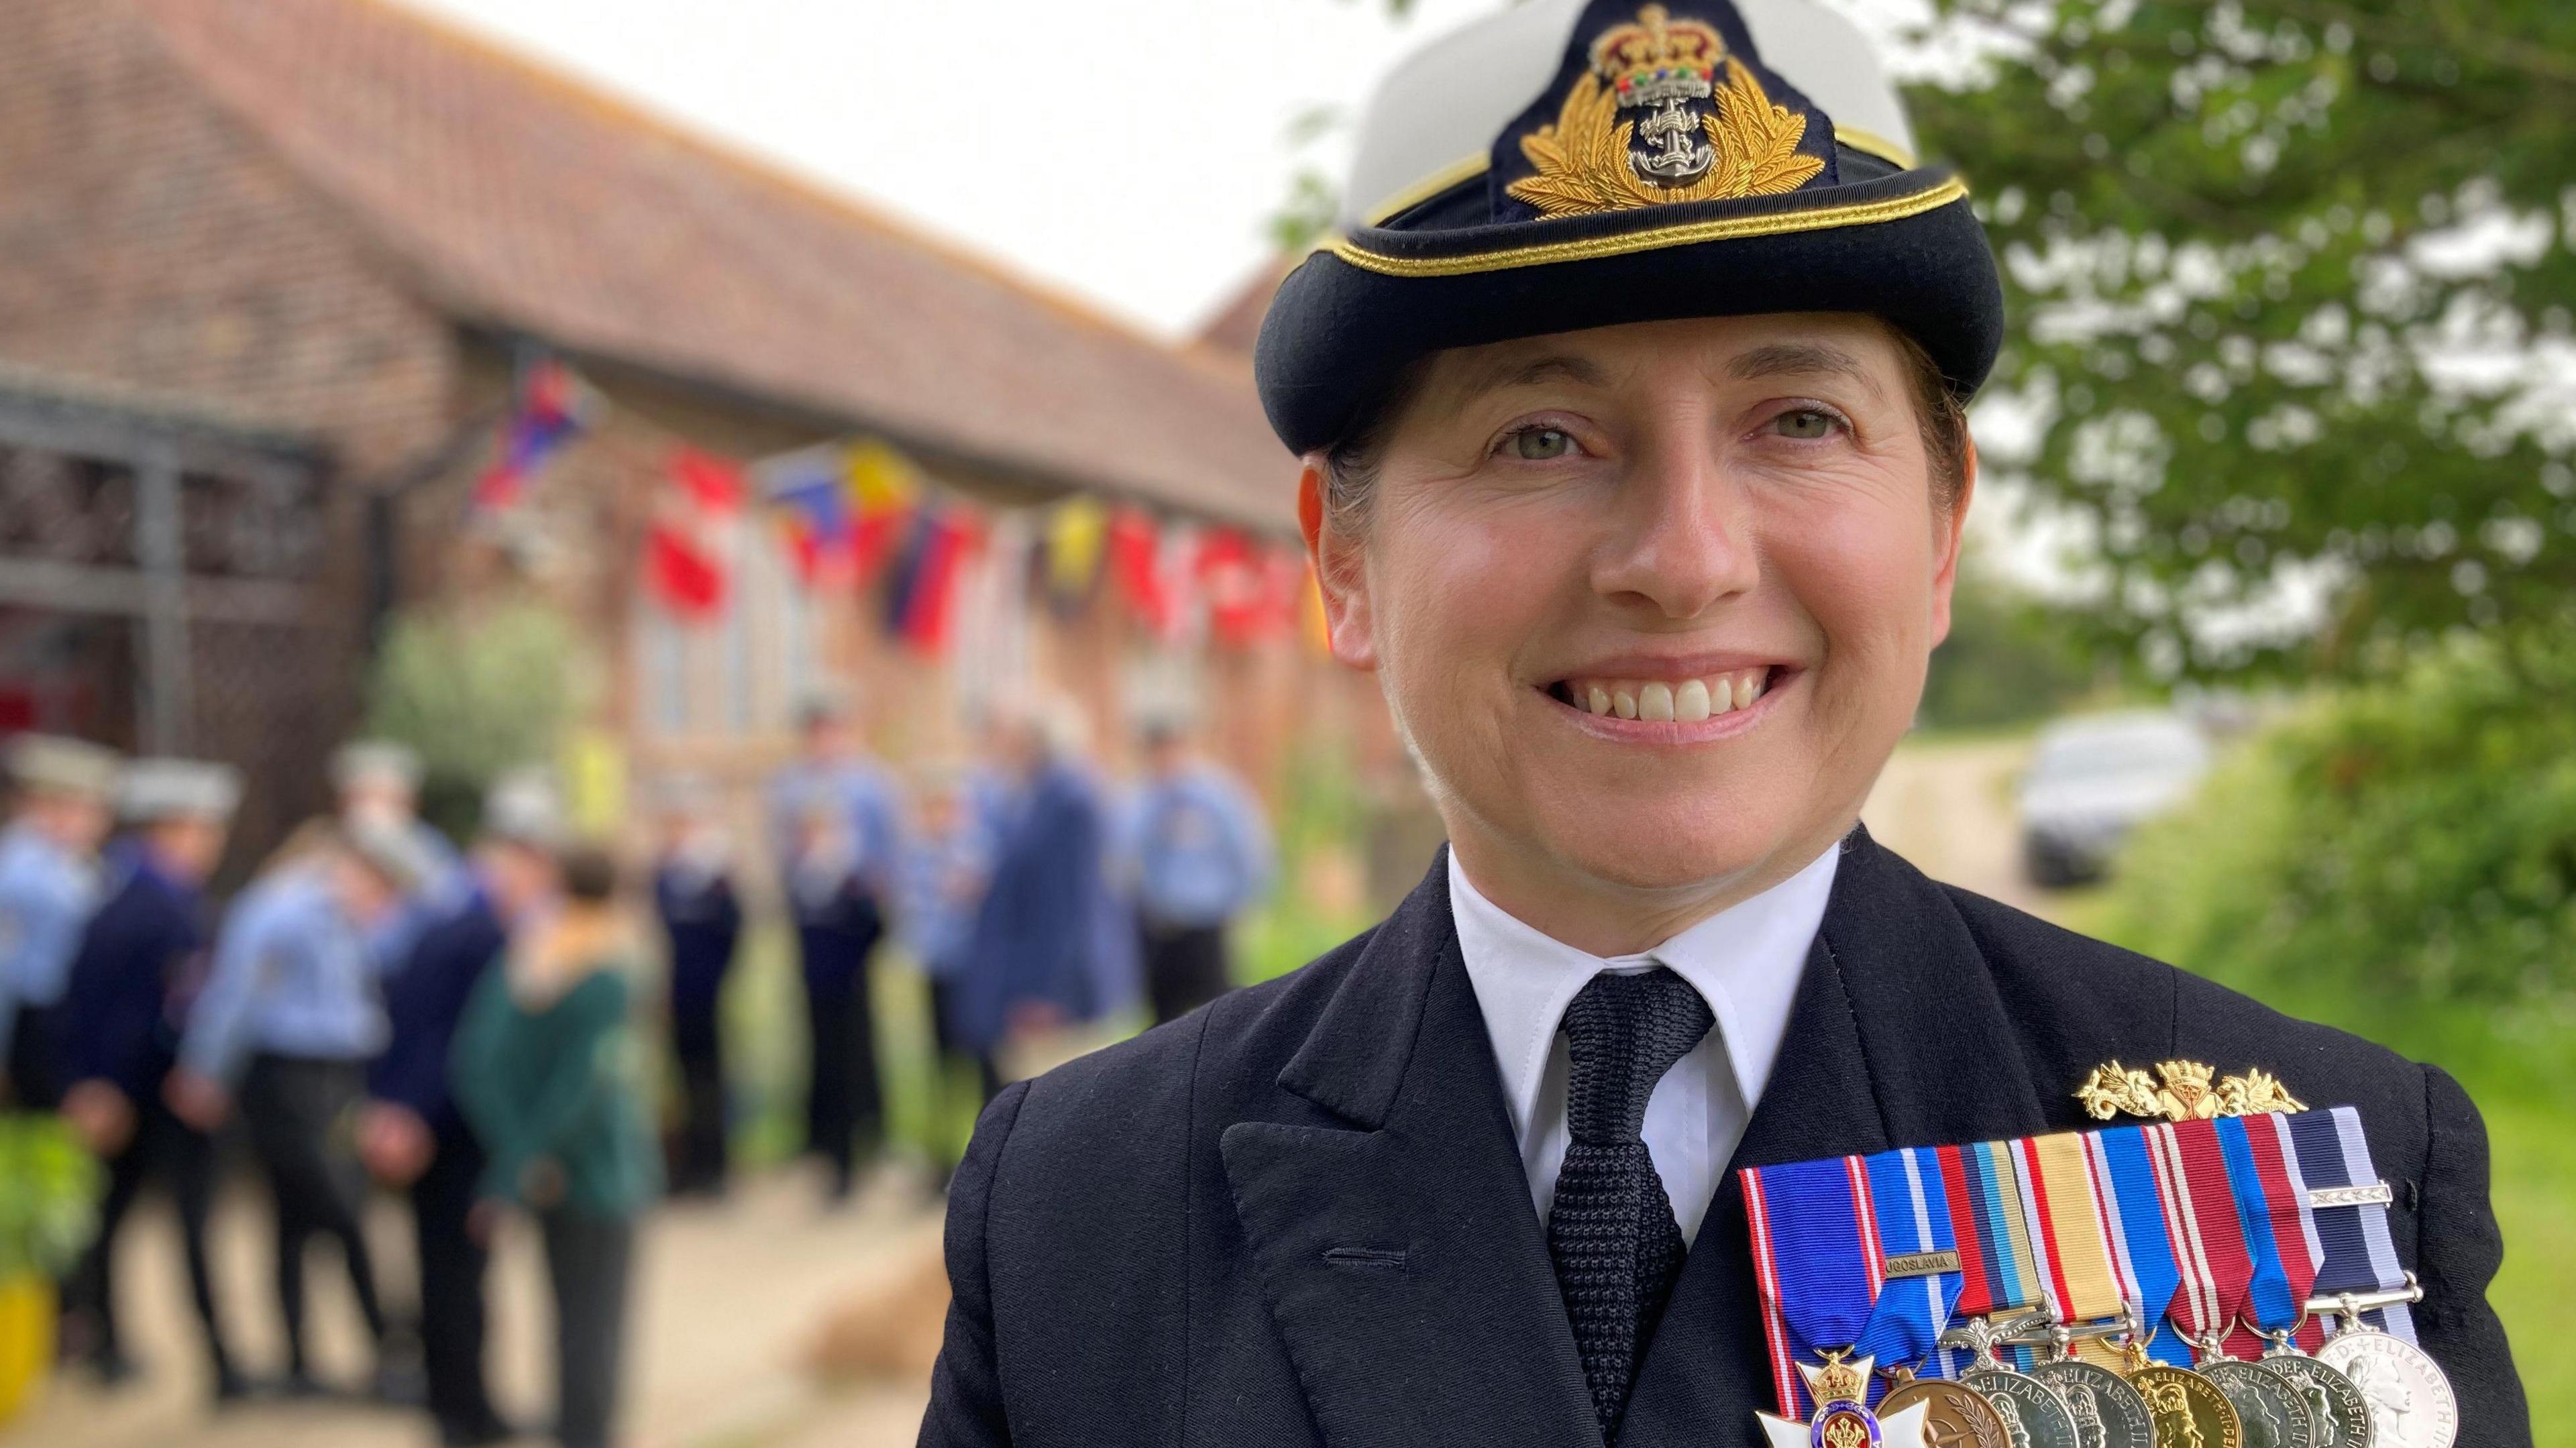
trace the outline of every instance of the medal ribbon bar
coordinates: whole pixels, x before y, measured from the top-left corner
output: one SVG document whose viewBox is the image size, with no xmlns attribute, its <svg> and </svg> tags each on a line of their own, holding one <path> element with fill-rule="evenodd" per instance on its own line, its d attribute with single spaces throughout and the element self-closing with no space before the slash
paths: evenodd
<svg viewBox="0 0 2576 1448">
<path fill-rule="evenodd" d="M 2104 1206 L 2105 1230 L 2124 1293 L 2148 1339 L 2145 1347 L 2154 1361 L 2187 1367 L 2192 1351 L 2167 1318 L 2180 1278 L 2150 1149 L 2142 1127 L 2124 1126 L 2090 1134 L 2085 1138 L 2098 1196 Z"/>
<path fill-rule="evenodd" d="M 2211 1357 L 2223 1356 L 2224 1340 L 2243 1308 L 2253 1273 L 2253 1263 L 2239 1216 L 2215 1120 L 2190 1120 L 2145 1128 L 2154 1153 L 2181 1282 L 2168 1314 L 2185 1337 Z"/>
<path fill-rule="evenodd" d="M 1948 1267 L 1903 1277 L 1886 1277 L 1855 1352 L 1873 1359 L 1881 1370 L 1909 1369 L 1925 1376 L 1942 1376 L 1935 1349 L 1963 1291 L 1963 1274 L 1937 1154 L 1929 1149 L 1908 1147 L 1873 1154 L 1863 1161 L 1879 1246 L 1888 1258 L 1949 1259 Z"/>
<path fill-rule="evenodd" d="M 2234 1356 L 2259 1359 L 2267 1344 L 2265 1338 L 2295 1331 L 2305 1317 L 2317 1266 L 2304 1222 L 2305 1198 L 2295 1158 L 2286 1151 L 2277 1115 L 2221 1119 L 2217 1125 L 2253 1267 L 2245 1309 L 2229 1348 Z"/>
<path fill-rule="evenodd" d="M 1804 1422 L 1816 1407 L 1796 1366 L 1845 1356 L 1861 1339 L 1879 1293 L 1883 1260 L 1863 1158 L 1849 1156 L 1744 1170 L 1740 1173 L 1753 1234 L 1756 1273 L 1767 1314 L 1777 1319 L 1772 1344 L 1775 1380 L 1784 1418 Z"/>
<path fill-rule="evenodd" d="M 2322 1254 L 2313 1291 L 2320 1296 L 2398 1292 L 2408 1284 L 2395 1253 L 2388 1228 L 2386 1203 L 2357 1202 L 2350 1205 L 2316 1205 L 2311 1213 Z M 2347 1106 L 2289 1116 L 2286 1126 L 2297 1147 L 2303 1178 L 2311 1191 L 2378 1184 L 2357 1109 Z M 2410 1313 L 2403 1299 L 2373 1310 L 2368 1319 L 2375 1326 L 2412 1345 L 2417 1341 Z M 2314 1350 L 2324 1337 L 2322 1321 L 2302 1330 L 2301 1344 Z"/>
</svg>

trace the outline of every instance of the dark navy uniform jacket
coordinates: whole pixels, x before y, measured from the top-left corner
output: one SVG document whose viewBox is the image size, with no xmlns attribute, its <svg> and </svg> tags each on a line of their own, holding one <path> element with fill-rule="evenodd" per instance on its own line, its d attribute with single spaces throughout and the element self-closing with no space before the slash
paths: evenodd
<svg viewBox="0 0 2576 1448">
<path fill-rule="evenodd" d="M 1450 912 L 1444 861 L 1381 926 L 1302 969 L 1001 1093 L 986 1111 L 952 1186 L 946 1253 L 955 1296 L 921 1441 L 926 1445 L 1226 1445 L 1230 1448 L 1488 1448 L 1601 1443 Z M 1931 881 L 1856 830 L 1800 982 L 1787 1039 L 1731 1167 L 2094 1127 L 2072 1093 L 2095 1064 L 2182 1058 L 2273 1070 L 2309 1106 L 2357 1105 L 2381 1176 L 2394 1186 L 2393 1240 L 2428 1294 L 2414 1315 L 2421 1342 L 2457 1385 L 2463 1448 L 2521 1448 L 2531 1442 L 2523 1395 L 2485 1289 L 2501 1260 L 2481 1120 L 2452 1078 L 2342 1033 L 2290 1019 L 2211 983 Z M 1620 1432 L 1623 1448 L 1753 1445 L 1770 1384 L 1740 1187 L 1728 1171 L 1649 1346 Z"/>
<path fill-rule="evenodd" d="M 427 926 L 412 943 L 407 957 L 382 983 L 389 1033 L 387 1047 L 368 1066 L 368 1094 L 410 1109 L 435 1131 L 448 1136 L 465 1129 L 464 1120 L 450 1093 L 449 1064 L 455 1032 L 476 986 L 504 949 L 505 933 L 486 892 L 476 883 L 446 915 Z"/>
<path fill-rule="evenodd" d="M 743 918 L 731 879 L 726 873 L 666 864 L 655 872 L 654 892 L 657 914 L 668 938 L 670 954 L 670 1008 L 675 1019 L 688 1023 L 714 1019 L 723 980 L 735 953 Z"/>
<path fill-rule="evenodd" d="M 111 862 L 110 895 L 87 923 L 70 970 L 57 1026 L 64 1085 L 95 1078 L 111 1081 L 133 1102 L 153 1102 L 175 1058 L 178 1021 L 183 1018 L 185 996 L 198 982 L 208 941 L 200 892 L 161 871 L 138 844 L 120 848 Z"/>
</svg>

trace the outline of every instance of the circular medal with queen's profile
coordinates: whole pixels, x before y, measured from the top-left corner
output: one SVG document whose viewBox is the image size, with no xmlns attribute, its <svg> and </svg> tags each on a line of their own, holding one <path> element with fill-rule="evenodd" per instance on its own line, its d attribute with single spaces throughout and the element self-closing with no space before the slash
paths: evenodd
<svg viewBox="0 0 2576 1448">
<path fill-rule="evenodd" d="M 2243 1428 L 2234 1406 L 2216 1385 L 2195 1371 L 2157 1363 L 2129 1373 L 2127 1381 L 2149 1407 L 2157 1448 L 2242 1448 Z"/>
<path fill-rule="evenodd" d="M 2197 1370 L 2219 1387 L 2237 1410 L 2243 1429 L 2243 1448 L 2317 1448 L 2315 1423 L 2287 1380 L 2260 1363 L 2235 1360 L 2219 1360 L 2200 1364 Z"/>
<path fill-rule="evenodd" d="M 2374 1448 L 2450 1448 L 2458 1434 L 2458 1409 L 2453 1390 L 2439 1367 L 2420 1349 L 2388 1333 L 2369 1328 L 2346 1328 L 2321 1346 L 2316 1359 L 2341 1373 L 2358 1389 L 2371 1410 Z"/>
<path fill-rule="evenodd" d="M 2056 1389 L 2038 1379 L 2007 1367 L 1983 1366 L 1964 1371 L 1960 1380 L 1986 1398 L 2004 1424 L 2014 1448 L 2085 1448 L 2069 1408 Z"/>
<path fill-rule="evenodd" d="M 2035 1365 L 2030 1375 L 2055 1387 L 2067 1404 L 2085 1448 L 2155 1448 L 2154 1424 L 2143 1398 L 2119 1374 L 2093 1363 L 2072 1359 Z"/>
<path fill-rule="evenodd" d="M 1977 1392 L 1959 1383 L 1935 1379 L 1906 1379 L 1892 1388 L 1879 1405 L 1881 1415 L 1890 1415 L 1919 1404 L 1925 1407 L 1923 1448 L 2014 1448 L 2014 1443 L 1992 1405 Z"/>
<path fill-rule="evenodd" d="M 2343 1373 L 2311 1356 L 2292 1351 L 2267 1354 L 2262 1363 L 2285 1379 L 2307 1408 L 2318 1430 L 2316 1448 L 2372 1448 L 2374 1437 L 2370 1406 L 2360 1391 Z"/>
</svg>

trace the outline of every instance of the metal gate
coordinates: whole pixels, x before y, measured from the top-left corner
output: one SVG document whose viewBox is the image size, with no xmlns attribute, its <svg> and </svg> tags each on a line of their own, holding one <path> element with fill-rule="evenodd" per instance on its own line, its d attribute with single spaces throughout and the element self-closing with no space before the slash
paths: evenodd
<svg viewBox="0 0 2576 1448">
<path fill-rule="evenodd" d="M 231 874 L 328 798 L 321 765 L 355 713 L 358 661 L 354 569 L 330 566 L 346 528 L 332 508 L 319 451 L 303 439 L 187 408 L 13 371 L 0 371 L 0 735 L 28 728 L 84 736 L 130 752 L 223 759 L 250 778 Z"/>
</svg>

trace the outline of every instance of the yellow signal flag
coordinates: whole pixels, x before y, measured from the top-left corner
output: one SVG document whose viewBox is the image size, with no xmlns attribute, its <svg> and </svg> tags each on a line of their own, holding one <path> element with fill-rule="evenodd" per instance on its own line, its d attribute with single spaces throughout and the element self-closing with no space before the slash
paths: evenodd
<svg viewBox="0 0 2576 1448">
<path fill-rule="evenodd" d="M 1087 591 L 1097 575 L 1104 554 L 1108 512 L 1096 499 L 1078 495 L 1059 504 L 1048 516 L 1046 536 L 1048 584 L 1060 596 L 1075 597 Z"/>
<path fill-rule="evenodd" d="M 921 491 L 919 471 L 907 456 L 882 440 L 870 439 L 849 445 L 844 454 L 844 479 L 854 512 L 864 516 L 908 510 Z"/>
</svg>

